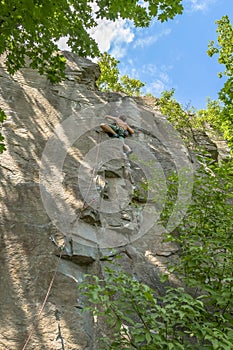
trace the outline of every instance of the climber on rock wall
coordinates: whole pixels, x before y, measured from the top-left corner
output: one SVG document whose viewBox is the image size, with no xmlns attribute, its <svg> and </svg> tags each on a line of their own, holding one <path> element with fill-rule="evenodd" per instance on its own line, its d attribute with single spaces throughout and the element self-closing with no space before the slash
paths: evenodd
<svg viewBox="0 0 233 350">
<path fill-rule="evenodd" d="M 124 138 L 134 133 L 134 131 L 126 122 L 126 116 L 122 115 L 119 117 L 114 117 L 110 115 L 106 115 L 105 117 L 106 119 L 110 119 L 114 121 L 114 123 L 109 125 L 105 124 L 104 123 L 100 124 L 101 128 L 111 137 Z"/>
<path fill-rule="evenodd" d="M 122 115 L 119 117 L 114 117 L 110 115 L 106 115 L 105 118 L 107 119 L 111 119 L 114 123 L 109 124 L 101 123 L 100 126 L 104 132 L 105 132 L 111 137 L 120 138 L 118 139 L 123 139 L 133 134 L 134 134 L 134 130 L 126 123 L 126 116 Z M 123 147 L 124 151 L 127 155 L 131 153 L 132 151 L 129 146 L 128 146 L 124 143 Z"/>
</svg>

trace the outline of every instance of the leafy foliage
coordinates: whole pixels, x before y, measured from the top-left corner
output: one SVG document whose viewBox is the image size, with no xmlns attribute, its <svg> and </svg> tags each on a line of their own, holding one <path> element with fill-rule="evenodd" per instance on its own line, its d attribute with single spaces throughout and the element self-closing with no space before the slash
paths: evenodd
<svg viewBox="0 0 233 350">
<path fill-rule="evenodd" d="M 222 124 L 221 125 L 221 120 L 219 117 L 222 111 L 222 107 L 220 102 L 219 100 L 215 100 L 207 99 L 207 105 L 206 109 L 202 109 L 197 111 L 197 122 L 204 126 L 205 127 L 207 123 L 217 131 L 221 133 L 223 133 Z"/>
<path fill-rule="evenodd" d="M 219 316 L 233 311 L 233 274 L 232 270 L 233 252 L 233 224 L 232 219 L 233 197 L 233 162 L 222 163 L 221 167 L 215 164 L 209 165 L 205 163 L 205 157 L 204 161 L 198 172 L 194 186 L 193 201 L 189 208 L 181 226 L 177 229 L 179 233 L 178 237 L 169 236 L 169 239 L 176 241 L 181 246 L 181 263 L 174 268 L 184 279 L 187 284 L 196 288 L 201 292 L 205 291 L 208 296 L 207 301 L 216 311 L 220 312 Z"/>
<path fill-rule="evenodd" d="M 188 147 L 196 149 L 200 147 L 196 136 L 200 131 L 204 133 L 207 129 L 219 137 L 223 138 L 227 141 L 233 155 L 233 142 L 231 141 L 233 133 L 233 129 L 232 118 L 230 118 L 229 111 L 227 106 L 224 107 L 220 100 L 215 100 L 207 99 L 207 104 L 206 109 L 196 110 L 192 107 L 191 108 L 183 107 L 174 97 L 175 90 L 171 89 L 170 91 L 164 91 L 160 99 L 157 99 L 156 105 L 159 106 L 161 113 L 167 116 L 167 119 L 173 124 L 174 128 L 180 132 L 184 141 Z"/>
<path fill-rule="evenodd" d="M 227 335 L 227 337 L 224 342 L 225 346 L 230 349 L 230 345 L 225 345 L 233 340 L 232 318 L 233 308 L 233 274 L 232 270 L 233 252 L 233 224 L 232 220 L 233 198 L 233 162 L 222 163 L 221 167 L 215 164 L 209 165 L 203 157 L 195 182 L 193 196 L 193 202 L 189 208 L 181 226 L 177 230 L 176 235 L 167 236 L 167 240 L 176 241 L 180 246 L 180 260 L 178 265 L 172 267 L 171 271 L 178 273 L 179 277 L 198 294 L 202 294 L 202 298 L 205 302 L 208 311 L 207 320 L 211 323 L 213 328 Z M 171 202 L 174 195 L 172 186 L 169 192 Z M 221 349 L 220 344 L 212 348 Z"/>
<path fill-rule="evenodd" d="M 164 296 L 156 295 L 154 291 L 147 286 L 139 282 L 136 278 L 125 273 L 114 267 L 115 270 L 107 268 L 103 279 L 93 275 L 79 285 L 79 293 L 89 301 L 85 309 L 93 311 L 99 318 L 103 317 L 111 331 L 109 335 L 103 334 L 102 349 L 109 349 L 201 349 L 232 350 L 233 336 L 232 314 L 233 310 L 233 274 L 232 270 L 233 252 L 233 224 L 232 219 L 233 197 L 233 165 L 231 161 L 221 165 L 209 165 L 205 157 L 199 160 L 200 167 L 196 175 L 193 196 L 193 200 L 182 223 L 176 230 L 176 234 L 167 235 L 166 240 L 177 242 L 180 246 L 180 259 L 178 263 L 170 267 L 171 273 L 176 273 L 189 289 L 189 294 L 182 288 L 167 288 Z M 168 192 L 170 204 L 175 199 L 177 182 L 176 175 L 173 175 Z M 162 218 L 166 221 L 166 215 Z"/>
<path fill-rule="evenodd" d="M 197 122 L 195 117 L 195 113 L 193 108 L 185 108 L 179 103 L 178 103 L 174 97 L 175 90 L 171 88 L 171 90 L 163 92 L 160 99 L 157 100 L 157 106 L 159 106 L 161 113 L 167 116 L 167 119 L 173 124 L 174 128 L 180 132 L 186 144 L 190 146 L 195 140 L 194 129 L 197 129 L 199 126 Z"/>
<path fill-rule="evenodd" d="M 98 61 L 98 63 L 101 71 L 101 75 L 97 82 L 97 86 L 103 91 L 119 91 L 124 92 L 130 96 L 139 96 L 141 93 L 141 88 L 146 85 L 139 80 L 132 78 L 128 77 L 128 75 L 124 75 L 120 77 L 118 66 L 119 61 L 112 56 L 106 52 L 102 53 Z"/>
<path fill-rule="evenodd" d="M 128 77 L 128 75 L 124 75 L 120 77 L 120 82 L 123 88 L 123 90 L 121 90 L 130 96 L 140 96 L 141 94 L 141 89 L 145 84 L 139 80 L 137 79 Z"/>
<path fill-rule="evenodd" d="M 104 53 L 100 55 L 100 57 L 98 61 L 98 66 L 99 64 L 101 74 L 100 77 L 97 82 L 97 86 L 103 91 L 115 91 L 113 90 L 119 91 L 121 88 L 119 81 L 119 72 L 118 65 L 119 61 L 112 56 L 106 52 L 104 52 Z"/>
<path fill-rule="evenodd" d="M 189 294 L 182 288 L 167 288 L 165 296 L 156 296 L 153 290 L 126 273 L 108 268 L 106 268 L 106 279 L 100 279 L 96 276 L 88 276 L 93 280 L 82 282 L 79 286 L 79 291 L 82 296 L 88 298 L 88 306 L 84 307 L 84 311 L 91 310 L 100 320 L 103 316 L 108 328 L 108 335 L 104 334 L 98 345 L 98 349 L 138 349 L 142 350 L 167 349 L 179 349 L 183 350 L 190 349 L 231 349 L 232 334 L 232 330 L 230 326 L 226 324 L 225 327 L 219 327 L 218 323 L 214 321 L 214 315 L 211 320 L 210 313 L 207 309 L 201 298 L 196 298 Z"/>
<path fill-rule="evenodd" d="M 176 14 L 181 14 L 183 9 L 181 4 L 181 0 L 158 0 L 160 1 L 148 0 L 144 2 L 149 6 L 145 6 L 140 1 L 134 0 L 129 1 L 119 0 L 94 0 L 84 0 L 80 1 L 72 0 L 23 0 L 19 1 L 13 0 L 9 1 L 5 0 L 0 0 L 1 11 L 0 16 L 0 32 L 1 36 L 0 49 L 0 54 L 6 53 L 6 62 L 9 73 L 13 74 L 17 70 L 25 65 L 25 56 L 30 57 L 30 66 L 39 70 L 40 74 L 46 74 L 49 79 L 54 82 L 59 80 L 64 77 L 65 60 L 59 52 L 56 42 L 62 37 L 68 37 L 68 44 L 74 52 L 82 56 L 96 57 L 99 53 L 97 45 L 90 35 L 90 30 L 96 26 L 96 19 L 105 19 L 114 21 L 119 18 L 131 20 L 135 26 L 146 27 L 150 24 L 151 19 L 155 17 L 162 22 L 174 18 Z"/>
<path fill-rule="evenodd" d="M 222 78 L 224 75 L 226 78 L 223 88 L 219 91 L 219 100 L 223 103 L 223 107 L 221 111 L 218 115 L 216 119 L 221 131 L 223 131 L 225 139 L 227 140 L 232 150 L 233 150 L 233 28 L 228 16 L 223 16 L 220 20 L 216 21 L 217 25 L 218 25 L 217 30 L 218 37 L 216 45 L 213 40 L 209 44 L 208 55 L 211 57 L 216 54 L 218 54 L 218 62 L 225 66 L 225 70 L 219 73 L 219 77 Z"/>
<path fill-rule="evenodd" d="M 188 344 L 187 339 L 194 331 L 198 323 L 202 318 L 202 312 L 204 312 L 203 303 L 199 300 L 195 300 L 181 288 L 175 289 L 168 289 L 165 297 L 155 297 L 153 290 L 147 286 L 139 282 L 131 276 L 121 271 L 117 271 L 107 268 L 106 271 L 107 276 L 105 280 L 101 280 L 95 275 L 93 284 L 85 282 L 79 285 L 79 291 L 88 298 L 90 305 L 87 309 L 93 310 L 96 315 L 105 317 L 107 323 L 112 331 L 112 336 L 103 338 L 104 344 L 104 349 L 171 349 L 187 349 Z"/>
<path fill-rule="evenodd" d="M 3 144 L 4 138 L 3 136 L 0 132 L 0 153 L 1 153 L 6 149 L 4 143 Z M 0 107 L 0 124 L 2 124 L 6 118 L 6 115 L 2 109 Z"/>
</svg>

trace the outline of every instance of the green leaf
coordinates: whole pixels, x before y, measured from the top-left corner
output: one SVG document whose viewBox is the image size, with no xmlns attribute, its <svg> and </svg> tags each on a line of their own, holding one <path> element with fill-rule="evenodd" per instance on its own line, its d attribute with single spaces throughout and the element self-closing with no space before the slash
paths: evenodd
<svg viewBox="0 0 233 350">
<path fill-rule="evenodd" d="M 7 117 L 4 111 L 0 108 L 0 123 L 3 123 L 4 119 L 5 121 Z"/>
<path fill-rule="evenodd" d="M 100 53 L 96 42 L 90 35 L 90 30 L 95 28 L 96 24 L 95 17 L 114 21 L 119 18 L 130 20 L 135 26 L 144 27 L 148 26 L 153 18 L 159 13 L 158 20 L 173 19 L 176 14 L 180 14 L 182 9 L 181 0 L 170 2 L 163 0 L 156 1 L 152 0 L 148 0 L 148 9 L 139 2 L 135 0 L 131 1 L 99 0 L 81 1 L 71 0 L 43 1 L 23 0 L 17 2 L 17 7 L 15 1 L 7 1 L 1 2 L 1 8 L 0 19 L 1 31 L 0 54 L 6 51 L 6 64 L 10 75 L 25 65 L 24 59 L 25 55 L 29 57 L 41 74 L 48 72 L 47 76 L 53 82 L 63 78 L 64 74 L 64 70 L 57 70 L 56 61 L 53 59 L 54 53 L 58 52 L 58 48 L 55 43 L 61 38 L 68 37 L 68 44 L 71 48 L 71 50 L 81 56 L 97 57 Z M 56 74 L 56 79 L 52 76 Z M 36 60 L 40 61 L 37 65 Z"/>
</svg>

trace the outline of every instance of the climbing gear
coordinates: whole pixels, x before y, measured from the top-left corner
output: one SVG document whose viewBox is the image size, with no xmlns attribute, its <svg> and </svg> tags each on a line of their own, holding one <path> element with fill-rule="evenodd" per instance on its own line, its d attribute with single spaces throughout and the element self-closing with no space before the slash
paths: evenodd
<svg viewBox="0 0 233 350">
<path fill-rule="evenodd" d="M 125 138 L 125 130 L 121 127 L 115 124 L 109 124 L 109 128 L 110 126 L 112 130 L 115 131 L 118 136 L 118 138 L 120 137 Z M 113 136 L 114 138 L 114 135 Z"/>
<path fill-rule="evenodd" d="M 40 311 L 36 317 L 36 319 L 34 322 L 34 324 L 23 347 L 22 350 L 25 350 L 30 340 L 38 322 L 41 315 L 43 311 L 48 298 L 54 282 L 56 276 L 58 271 L 58 269 L 60 262 L 62 254 L 62 252 L 61 250 L 59 257 L 56 267 L 54 272 L 48 289 L 42 305 Z"/>
</svg>

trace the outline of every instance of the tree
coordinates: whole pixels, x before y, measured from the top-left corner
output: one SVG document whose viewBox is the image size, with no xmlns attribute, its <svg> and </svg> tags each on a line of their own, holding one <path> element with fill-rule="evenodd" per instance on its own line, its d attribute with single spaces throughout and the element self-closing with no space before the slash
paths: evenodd
<svg viewBox="0 0 233 350">
<path fill-rule="evenodd" d="M 127 75 L 123 75 L 122 77 L 121 75 L 120 81 L 123 88 L 123 91 L 127 94 L 131 96 L 140 96 L 141 94 L 141 88 L 146 85 L 145 84 L 139 80 L 134 78 L 131 78 Z"/>
<path fill-rule="evenodd" d="M 119 82 L 119 72 L 118 65 L 119 61 L 112 56 L 106 52 L 104 52 L 104 53 L 100 55 L 98 62 L 100 69 L 101 74 L 99 79 L 97 81 L 97 86 L 103 91 L 119 91 L 121 90 L 121 86 Z"/>
<path fill-rule="evenodd" d="M 6 62 L 8 71 L 12 74 L 17 70 L 25 65 L 25 56 L 30 57 L 30 66 L 39 70 L 40 74 L 46 74 L 51 81 L 55 81 L 63 77 L 65 61 L 58 49 L 56 42 L 62 37 L 68 36 L 68 44 L 73 52 L 85 57 L 89 56 L 94 57 L 98 56 L 99 51 L 96 43 L 90 34 L 90 29 L 96 27 L 96 19 L 105 19 L 114 21 L 120 18 L 131 20 L 135 26 L 146 27 L 149 25 L 152 18 L 157 17 L 162 22 L 174 18 L 176 14 L 181 14 L 183 9 L 181 2 L 183 0 L 146 0 L 144 4 L 136 0 L 124 1 L 126 0 L 89 0 L 91 1 L 83 0 L 79 1 L 75 0 L 13 0 L 9 1 L 5 0 L 0 0 L 0 32 L 1 36 L 0 47 L 0 54 L 6 53 Z"/>
<path fill-rule="evenodd" d="M 173 124 L 174 128 L 180 132 L 186 144 L 189 146 L 195 142 L 196 142 L 194 133 L 194 129 L 198 127 L 195 122 L 195 114 L 193 108 L 185 109 L 174 97 L 175 90 L 172 89 L 168 91 L 166 90 L 162 93 L 161 98 L 156 101 L 156 105 L 159 107 L 162 114 L 167 116 L 167 119 Z"/>
<path fill-rule="evenodd" d="M 233 150 L 233 28 L 228 16 L 223 16 L 220 20 L 216 21 L 218 26 L 216 31 L 218 35 L 217 42 L 211 41 L 209 44 L 207 54 L 211 57 L 216 54 L 219 54 L 218 61 L 219 63 L 225 66 L 225 70 L 219 73 L 219 77 L 222 78 L 224 75 L 226 78 L 223 88 L 219 91 L 219 98 L 223 105 L 222 111 L 218 116 L 218 123 L 221 130 L 224 134 L 225 139 L 227 140 L 232 150 Z"/>
<path fill-rule="evenodd" d="M 211 100 L 209 97 L 207 100 L 207 104 L 206 109 L 202 109 L 197 111 L 197 121 L 203 125 L 205 127 L 206 123 L 210 125 L 215 130 L 222 133 L 221 123 L 221 119 L 219 117 L 222 112 L 222 108 L 220 100 Z"/>
<path fill-rule="evenodd" d="M 211 131 L 215 134 L 222 137 L 227 141 L 233 155 L 233 117 L 231 114 L 231 108 L 227 105 L 223 106 L 223 103 L 219 100 L 212 100 L 208 97 L 206 109 L 195 110 L 194 108 L 184 108 L 174 97 L 175 90 L 171 89 L 170 91 L 164 91 L 162 94 L 160 99 L 157 99 L 156 104 L 159 107 L 162 114 L 166 115 L 168 120 L 173 124 L 174 128 L 180 132 L 184 141 L 188 147 L 193 147 L 197 150 L 198 146 L 197 134 L 206 130 Z"/>
<path fill-rule="evenodd" d="M 120 75 L 119 71 L 118 66 L 119 61 L 112 56 L 106 52 L 102 53 L 98 61 L 101 73 L 100 77 L 97 82 L 97 86 L 103 91 L 120 91 L 125 93 L 131 96 L 139 96 L 141 93 L 141 89 L 145 84 L 139 80 L 131 78 L 127 75 L 119 76 Z"/>
<path fill-rule="evenodd" d="M 233 310 L 233 277 L 232 268 L 233 250 L 232 246 L 233 242 L 232 229 L 233 231 L 232 214 L 233 200 L 232 161 L 224 163 L 220 166 L 217 164 L 210 165 L 205 157 L 202 157 L 194 185 L 193 197 L 193 201 L 187 212 L 186 216 L 183 220 L 182 225 L 177 229 L 176 236 L 170 235 L 167 239 L 177 242 L 181 246 L 179 263 L 172 268 L 187 285 L 192 288 L 196 296 L 202 294 L 202 299 L 205 303 L 208 313 L 202 334 L 209 337 L 208 323 L 214 331 L 216 338 L 213 344 L 213 349 L 231 349 L 233 340 L 232 314 Z M 224 342 L 222 337 L 225 333 L 226 337 Z"/>
</svg>

